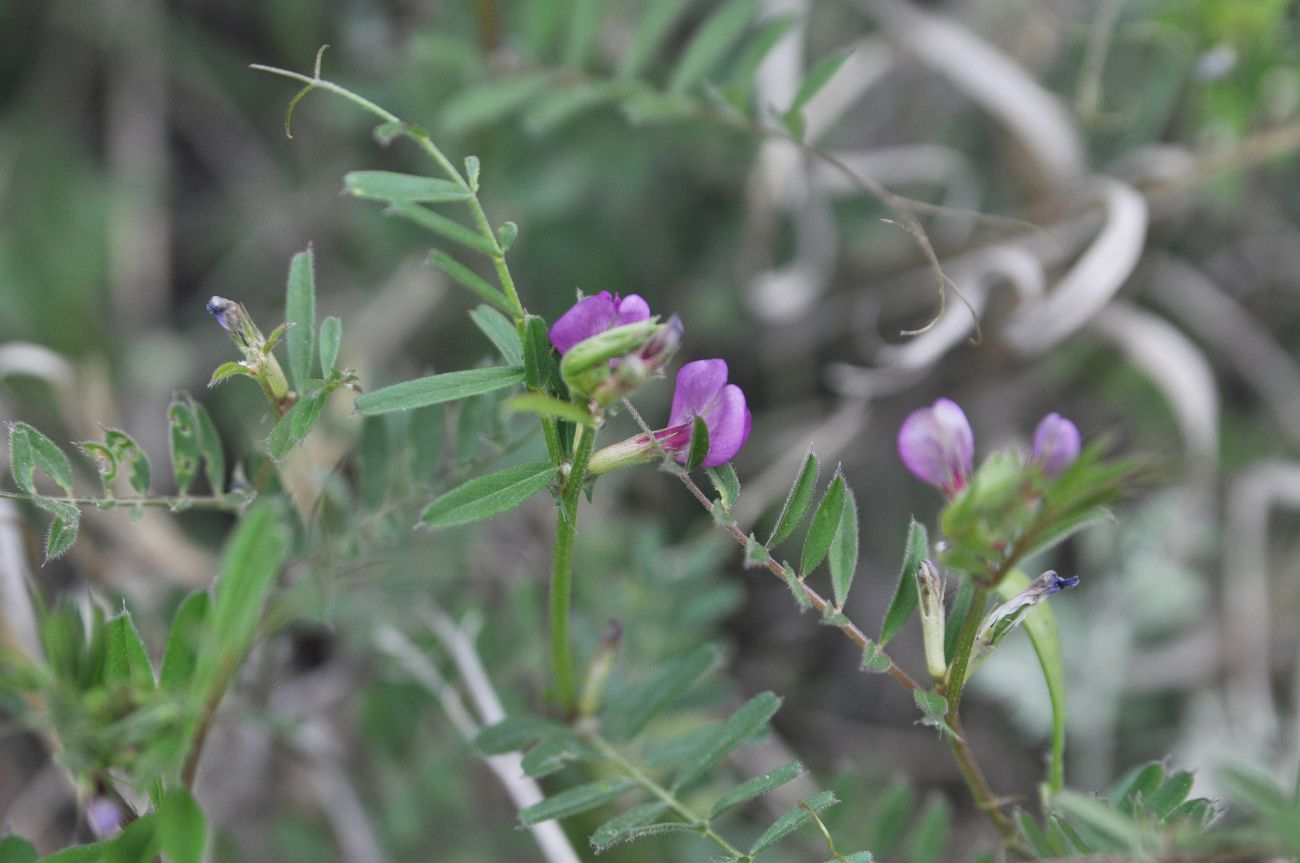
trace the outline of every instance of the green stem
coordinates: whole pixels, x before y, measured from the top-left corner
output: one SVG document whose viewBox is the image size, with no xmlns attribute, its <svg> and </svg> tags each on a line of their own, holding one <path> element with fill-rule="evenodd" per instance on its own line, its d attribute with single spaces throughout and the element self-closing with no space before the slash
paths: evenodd
<svg viewBox="0 0 1300 863">
<path fill-rule="evenodd" d="M 595 438 L 595 431 L 579 425 L 575 433 L 573 458 L 561 487 L 557 516 L 549 611 L 552 661 L 557 699 L 566 715 L 572 714 L 576 707 L 576 684 L 569 632 L 569 615 L 571 602 L 573 551 L 580 496 Z"/>
<path fill-rule="evenodd" d="M 950 714 L 956 714 L 966 679 L 974 642 L 988 599 L 990 588 L 980 583 L 976 588 L 959 632 L 958 639 L 950 669 L 945 694 L 948 699 Z"/>
<path fill-rule="evenodd" d="M 708 820 L 697 815 L 693 810 L 683 803 L 668 789 L 656 782 L 603 738 L 595 733 L 588 736 L 589 742 L 607 759 L 616 765 L 631 778 L 664 803 L 673 811 L 697 828 L 702 835 L 711 840 L 734 858 L 741 860 L 751 859 L 714 830 Z"/>
</svg>

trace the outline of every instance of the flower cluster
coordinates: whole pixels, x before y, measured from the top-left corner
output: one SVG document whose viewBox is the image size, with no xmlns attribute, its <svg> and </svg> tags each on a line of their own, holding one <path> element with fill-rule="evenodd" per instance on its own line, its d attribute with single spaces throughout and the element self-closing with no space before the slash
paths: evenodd
<svg viewBox="0 0 1300 863">
<path fill-rule="evenodd" d="M 683 327 L 675 314 L 667 323 L 657 324 L 643 298 L 635 294 L 624 297 L 604 291 L 580 300 L 557 320 L 548 333 L 552 344 L 563 358 L 561 369 L 571 389 L 589 397 L 595 405 L 603 407 L 617 401 L 650 376 L 661 373 L 680 342 Z M 673 455 L 679 463 L 686 463 L 696 417 L 702 419 L 708 431 L 709 445 L 701 466 L 714 467 L 727 463 L 739 452 L 750 434 L 753 420 L 741 388 L 728 382 L 728 366 L 722 358 L 689 362 L 678 371 L 668 425 L 650 435 L 639 435 L 593 454 L 589 469 L 594 476 L 624 465 L 649 460 L 661 449 Z"/>
<path fill-rule="evenodd" d="M 942 397 L 930 407 L 913 411 L 904 421 L 898 435 L 899 454 L 906 467 L 921 480 L 942 489 L 949 498 L 955 497 L 965 489 L 973 470 L 974 438 L 971 427 L 962 409 L 953 401 Z M 1080 434 L 1075 424 L 1057 413 L 1050 413 L 1040 421 L 1034 433 L 1030 462 L 1050 477 L 1055 477 L 1078 458 L 1081 446 Z"/>
</svg>

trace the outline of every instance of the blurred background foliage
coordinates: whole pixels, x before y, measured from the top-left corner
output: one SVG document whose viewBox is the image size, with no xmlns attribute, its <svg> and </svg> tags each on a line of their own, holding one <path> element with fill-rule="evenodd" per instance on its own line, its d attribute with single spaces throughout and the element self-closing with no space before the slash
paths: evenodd
<svg viewBox="0 0 1300 863">
<path fill-rule="evenodd" d="M 1229 755 L 1293 777 L 1300 743 L 1300 570 L 1294 507 L 1300 503 L 1300 199 L 1294 149 L 1300 145 L 1300 6 L 1291 0 L 1038 0 L 670 3 L 537 0 L 431 2 L 10 1 L 0 15 L 0 418 L 32 421 L 60 441 L 90 438 L 99 424 L 124 427 L 164 464 L 167 402 L 179 390 L 204 398 L 235 457 L 252 457 L 270 430 L 251 385 L 203 386 L 230 346 L 202 308 L 211 294 L 242 300 L 266 330 L 279 321 L 288 256 L 314 243 L 320 312 L 345 318 L 344 358 L 368 389 L 423 373 L 473 366 L 491 352 L 464 314 L 472 305 L 426 265 L 427 235 L 339 194 L 343 173 L 362 168 L 427 172 L 412 147 L 378 145 L 369 118 L 320 93 L 304 99 L 285 138 L 286 83 L 248 70 L 253 61 L 308 71 L 321 44 L 326 74 L 426 128 L 452 158 L 479 156 L 486 211 L 521 226 L 512 264 L 529 307 L 552 319 L 582 290 L 638 293 L 689 322 L 683 357 L 724 356 L 755 410 L 755 434 L 736 465 L 745 485 L 740 519 L 765 526 L 807 444 L 845 467 L 862 507 L 863 555 L 853 618 L 880 620 L 911 516 L 931 518 L 939 501 L 904 475 L 892 439 L 905 412 L 947 394 L 967 408 L 982 452 L 1019 442 L 1049 409 L 1160 463 L 1161 479 L 1047 564 L 1081 575 L 1084 588 L 1055 603 L 1067 650 L 1072 704 L 1068 777 L 1076 788 L 1098 788 L 1152 757 L 1202 769 Z M 359 422 L 340 398 L 288 469 L 322 492 L 319 525 L 328 550 L 291 568 L 283 630 L 252 663 L 255 686 L 217 733 L 198 795 L 218 829 L 217 860 L 399 860 L 438 849 L 439 860 L 529 859 L 534 850 L 506 800 L 424 691 L 372 648 L 377 621 L 420 635 L 422 600 L 480 617 L 483 660 L 514 710 L 543 702 L 542 624 L 549 539 L 542 505 L 476 529 L 417 535 L 388 519 L 350 522 L 351 494 L 379 509 L 407 442 L 400 422 Z M 615 617 L 625 632 L 619 670 L 633 678 L 691 640 L 729 642 L 728 673 L 697 706 L 704 712 L 770 687 L 786 697 L 772 736 L 736 772 L 750 776 L 798 755 L 846 801 L 826 815 L 838 841 L 888 859 L 923 859 L 902 837 L 913 812 L 951 820 L 962 850 L 988 839 L 952 765 L 905 695 L 857 671 L 858 655 L 793 607 L 783 585 L 746 570 L 673 484 L 647 470 L 602 483 L 579 537 L 577 625 L 584 655 Z M 43 589 L 130 597 L 146 642 L 156 651 L 179 596 L 209 579 L 225 516 L 94 514 L 74 554 L 35 573 Z M 1050 720 L 1027 643 L 1012 639 L 975 680 L 966 722 L 995 787 L 1033 799 Z M 918 338 L 899 335 L 935 314 L 934 276 L 895 209 L 810 151 L 744 126 L 735 103 L 775 130 L 809 68 L 840 51 L 848 57 L 804 111 L 805 138 L 869 180 L 944 211 L 915 208 L 946 271 L 980 315 L 983 343 L 969 342 L 970 314 L 950 289 L 940 326 Z M 0 741 L 0 812 L 48 846 L 67 836 L 71 804 L 48 775 L 36 739 L 13 732 Z M 447 439 L 429 464 L 444 480 L 511 439 L 490 397 L 446 414 Z M 681 53 L 722 5 L 742 16 L 746 34 L 689 87 L 674 88 Z M 726 88 L 765 22 L 778 37 L 749 88 Z M 636 54 L 655 9 L 672 9 L 655 52 Z M 705 845 L 661 838 L 664 859 L 707 859 Z M 663 384 L 640 399 L 651 424 L 668 409 Z M 921 665 L 919 638 L 908 632 L 896 650 L 904 664 Z M 366 458 L 384 466 L 378 490 L 365 490 Z M 811 839 L 788 860 L 824 852 Z M 1196 792 L 1217 793 L 1207 769 Z"/>
</svg>

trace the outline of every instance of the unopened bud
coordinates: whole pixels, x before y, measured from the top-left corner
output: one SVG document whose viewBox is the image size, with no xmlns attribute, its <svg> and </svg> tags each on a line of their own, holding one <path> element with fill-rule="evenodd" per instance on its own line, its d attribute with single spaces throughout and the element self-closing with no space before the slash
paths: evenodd
<svg viewBox="0 0 1300 863">
<path fill-rule="evenodd" d="M 928 560 L 922 560 L 916 571 L 916 583 L 918 592 L 921 621 L 927 667 L 933 679 L 940 682 L 946 676 L 944 586 L 943 580 L 934 564 Z"/>
</svg>

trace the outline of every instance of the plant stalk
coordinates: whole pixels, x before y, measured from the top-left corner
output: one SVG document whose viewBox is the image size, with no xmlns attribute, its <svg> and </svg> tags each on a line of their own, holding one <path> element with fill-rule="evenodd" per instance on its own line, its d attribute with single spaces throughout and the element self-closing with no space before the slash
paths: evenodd
<svg viewBox="0 0 1300 863">
<path fill-rule="evenodd" d="M 577 705 L 576 679 L 570 641 L 569 622 L 572 588 L 572 572 L 574 544 L 579 501 L 588 464 L 595 440 L 595 431 L 579 425 L 575 434 L 573 455 L 567 475 L 561 484 L 560 499 L 557 508 L 556 533 L 549 601 L 549 612 L 552 660 L 557 700 L 566 715 L 573 715 Z"/>
</svg>

